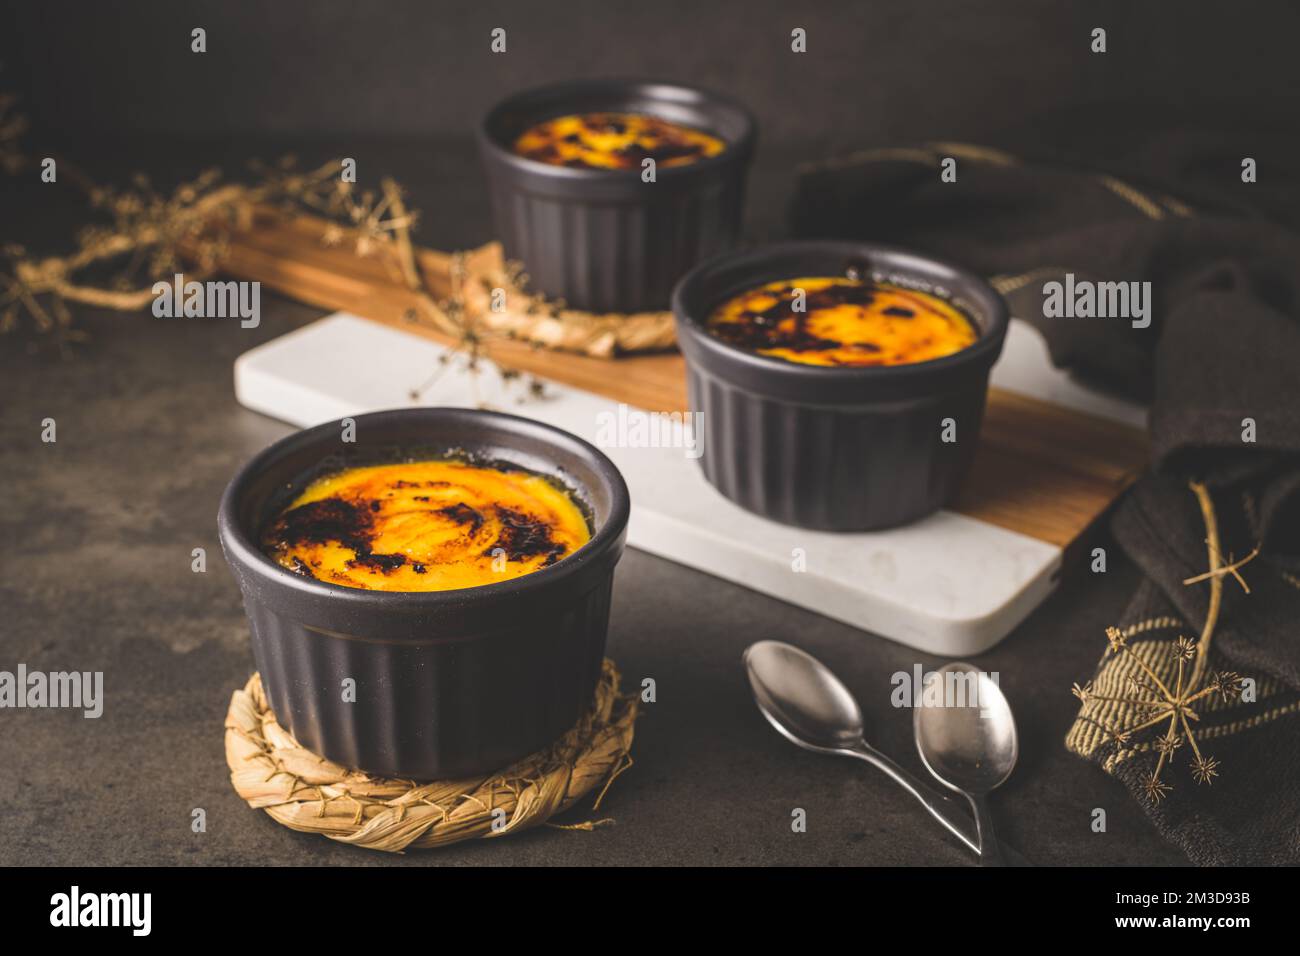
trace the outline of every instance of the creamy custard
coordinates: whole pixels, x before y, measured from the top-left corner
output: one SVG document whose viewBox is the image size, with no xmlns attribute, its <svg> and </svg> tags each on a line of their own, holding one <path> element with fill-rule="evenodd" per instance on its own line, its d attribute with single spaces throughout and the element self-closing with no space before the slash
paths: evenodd
<svg viewBox="0 0 1300 956">
<path fill-rule="evenodd" d="M 573 498 L 549 479 L 521 469 L 481 466 L 458 461 L 424 461 L 347 469 L 315 480 L 266 528 L 262 538 L 263 551 L 287 570 L 325 582 L 362 589 L 415 592 L 475 587 L 525 575 L 550 565 L 582 547 L 591 537 L 586 519 Z"/>
<path fill-rule="evenodd" d="M 720 305 L 705 322 L 708 330 L 719 339 L 743 349 L 797 363 L 822 366 L 888 366 L 923 362 L 952 354 L 975 343 L 978 331 L 968 317 L 944 298 L 882 282 L 844 277 L 804 277 L 771 282 L 737 295 Z"/>
<path fill-rule="evenodd" d="M 563 116 L 534 125 L 519 136 L 513 145 L 514 152 L 521 156 L 549 164 L 583 168 L 614 169 L 640 169 L 645 158 L 654 158 L 656 165 L 668 167 L 689 164 L 721 153 L 726 146 L 723 140 L 703 131 L 648 115 L 610 112 Z"/>
</svg>

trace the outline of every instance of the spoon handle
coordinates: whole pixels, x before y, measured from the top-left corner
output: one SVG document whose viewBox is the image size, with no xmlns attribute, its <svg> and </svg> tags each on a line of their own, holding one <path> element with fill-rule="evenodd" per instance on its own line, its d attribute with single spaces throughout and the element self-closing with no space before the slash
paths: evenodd
<svg viewBox="0 0 1300 956">
<path fill-rule="evenodd" d="M 991 816 L 984 795 L 966 794 L 974 810 L 980 849 L 980 862 L 982 866 L 1005 866 L 1002 849 L 994 833 Z"/>
<path fill-rule="evenodd" d="M 981 855 L 978 831 L 972 832 L 971 821 L 959 804 L 944 795 L 933 790 L 888 757 L 871 747 L 864 741 L 858 745 L 844 751 L 880 769 L 918 800 L 929 812 L 938 821 L 977 855 Z"/>
</svg>

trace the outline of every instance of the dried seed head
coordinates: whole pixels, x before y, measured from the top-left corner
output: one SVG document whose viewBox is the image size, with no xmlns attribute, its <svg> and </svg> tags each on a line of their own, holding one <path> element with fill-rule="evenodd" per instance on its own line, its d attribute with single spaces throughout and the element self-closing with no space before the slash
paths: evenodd
<svg viewBox="0 0 1300 956">
<path fill-rule="evenodd" d="M 1125 647 L 1127 643 L 1127 639 L 1118 628 L 1112 627 L 1107 627 L 1106 632 L 1110 648 L 1113 652 L 1117 652 Z"/>
<path fill-rule="evenodd" d="M 1213 672 L 1209 679 L 1209 685 L 1221 698 L 1225 703 L 1229 701 L 1240 692 L 1242 680 L 1240 676 L 1234 672 Z"/>
<path fill-rule="evenodd" d="M 1167 794 L 1173 788 L 1159 779 L 1158 775 L 1153 773 L 1145 783 L 1144 790 L 1147 797 L 1151 803 L 1156 804 L 1162 801 Z"/>
<path fill-rule="evenodd" d="M 1180 736 L 1174 733 L 1172 730 L 1168 733 L 1158 738 L 1155 743 L 1156 750 L 1160 753 L 1166 756 L 1172 756 L 1175 751 L 1181 746 L 1182 741 Z"/>
<path fill-rule="evenodd" d="M 1212 779 L 1218 775 L 1217 769 L 1220 763 L 1215 759 L 1208 756 L 1198 756 L 1193 764 L 1192 773 L 1197 783 L 1208 784 L 1212 783 Z"/>
</svg>

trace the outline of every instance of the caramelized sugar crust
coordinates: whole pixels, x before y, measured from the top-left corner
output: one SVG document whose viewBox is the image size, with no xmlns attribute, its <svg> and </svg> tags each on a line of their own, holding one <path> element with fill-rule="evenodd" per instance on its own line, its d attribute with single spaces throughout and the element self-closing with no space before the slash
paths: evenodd
<svg viewBox="0 0 1300 956">
<path fill-rule="evenodd" d="M 653 158 L 657 166 L 669 167 L 689 164 L 722 152 L 726 145 L 723 140 L 703 131 L 648 115 L 610 112 L 602 112 L 558 117 L 535 125 L 518 137 L 513 146 L 515 154 L 549 164 L 580 168 L 640 170 L 644 159 Z"/>
<path fill-rule="evenodd" d="M 550 565 L 582 547 L 591 538 L 587 520 L 570 495 L 545 477 L 520 469 L 478 466 L 456 461 L 425 461 L 348 469 L 315 480 L 264 530 L 262 550 L 280 565 L 300 575 L 348 587 L 389 591 L 436 591 L 472 587 L 518 577 Z"/>
<path fill-rule="evenodd" d="M 930 294 L 872 281 L 841 277 L 805 277 L 771 282 L 742 293 L 721 304 L 705 322 L 709 331 L 721 340 L 740 348 L 797 363 L 824 366 L 888 366 L 922 362 L 952 354 L 974 343 L 978 333 L 969 318 L 946 300 Z"/>
</svg>

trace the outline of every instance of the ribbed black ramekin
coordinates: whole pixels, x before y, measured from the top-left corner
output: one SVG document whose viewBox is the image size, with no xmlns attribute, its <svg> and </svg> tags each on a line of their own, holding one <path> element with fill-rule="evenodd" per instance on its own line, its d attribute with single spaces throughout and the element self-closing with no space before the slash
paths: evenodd
<svg viewBox="0 0 1300 956">
<path fill-rule="evenodd" d="M 500 103 L 487 114 L 479 129 L 479 144 L 487 175 L 496 229 L 507 257 L 523 262 L 533 288 L 581 310 L 624 312 L 667 309 L 674 284 L 694 265 L 731 247 L 739 231 L 746 172 L 756 141 L 756 124 L 746 109 L 730 100 L 696 88 L 669 83 L 617 80 L 577 81 L 524 92 Z M 658 168 L 655 183 L 642 182 L 641 171 L 569 168 L 520 157 L 511 150 L 514 140 L 531 125 L 562 115 L 611 111 L 647 114 L 700 129 L 726 140 L 723 152 L 692 163 Z"/>
<path fill-rule="evenodd" d="M 971 464 L 985 407 L 989 373 L 1002 348 L 1008 321 L 1006 302 L 980 277 L 934 259 L 893 248 L 866 243 L 809 241 L 784 243 L 716 258 L 692 271 L 675 289 L 673 300 L 679 346 L 686 357 L 691 410 L 705 414 L 701 463 L 708 480 L 728 499 L 755 513 L 783 523 L 817 530 L 868 531 L 904 524 L 935 511 L 951 498 Z M 891 282 L 949 299 L 978 325 L 978 339 L 964 350 L 938 359 L 907 365 L 859 368 L 811 366 L 747 352 L 722 342 L 704 328 L 709 314 L 726 299 L 766 282 L 804 276 L 844 275 L 850 265 L 877 280 Z M 944 420 L 955 423 L 955 442 L 944 442 Z"/>
<path fill-rule="evenodd" d="M 275 715 L 304 746 L 340 764 L 378 774 L 421 780 L 457 777 L 496 770 L 555 741 L 575 723 L 590 704 L 602 666 L 614 570 L 624 548 L 629 508 L 627 487 L 613 463 L 593 446 L 563 431 L 515 416 L 472 410 L 427 407 L 356 416 L 355 443 L 343 443 L 338 422 L 307 429 L 271 445 L 242 468 L 225 490 L 218 519 L 222 546 L 242 592 L 251 629 L 254 657 Z M 353 465 L 444 456 L 448 451 L 485 461 L 512 463 L 559 480 L 579 499 L 594 528 L 588 544 L 551 566 L 505 581 L 461 590 L 421 593 L 382 592 L 343 587 L 292 574 L 264 555 L 258 546 L 260 531 L 315 475 Z M 355 680 L 355 702 L 344 701 L 344 679 Z"/>
</svg>

